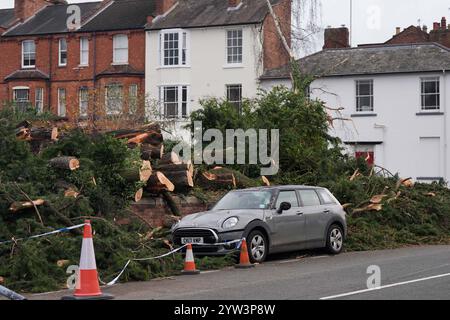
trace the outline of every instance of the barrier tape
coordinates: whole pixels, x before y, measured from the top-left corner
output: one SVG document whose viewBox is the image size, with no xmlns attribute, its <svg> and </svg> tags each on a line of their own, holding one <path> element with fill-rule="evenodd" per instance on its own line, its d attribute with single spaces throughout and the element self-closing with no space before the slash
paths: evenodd
<svg viewBox="0 0 450 320">
<path fill-rule="evenodd" d="M 14 243 L 18 241 L 22 241 L 27 240 L 39 238 L 47 236 L 52 235 L 59 233 L 67 232 L 71 230 L 80 228 L 85 226 L 85 223 L 74 226 L 68 227 L 67 227 L 56 230 L 49 232 L 25 238 L 20 238 L 18 239 L 12 238 L 12 240 L 5 241 L 1 241 L 0 244 L 0 245 L 5 244 Z"/>
<path fill-rule="evenodd" d="M 107 283 L 106 283 L 107 286 L 111 286 L 117 283 L 117 282 L 125 271 L 129 265 L 132 261 L 146 261 L 160 259 L 175 253 L 181 250 L 187 246 L 187 244 L 184 245 L 165 254 L 158 256 L 154 257 L 144 258 L 129 259 L 122 270 L 120 272 L 113 280 Z M 243 239 L 237 239 L 239 240 L 235 240 L 227 242 L 210 244 L 191 244 L 194 246 L 217 246 L 228 245 L 236 243 L 239 243 L 237 247 L 238 249 L 241 246 Z M 106 284 L 104 282 L 101 283 Z"/>
</svg>

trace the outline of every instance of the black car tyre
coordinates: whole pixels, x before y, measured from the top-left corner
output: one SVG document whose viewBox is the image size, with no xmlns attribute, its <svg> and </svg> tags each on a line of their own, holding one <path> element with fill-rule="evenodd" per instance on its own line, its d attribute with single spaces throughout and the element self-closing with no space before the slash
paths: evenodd
<svg viewBox="0 0 450 320">
<path fill-rule="evenodd" d="M 344 245 L 344 233 L 342 227 L 336 224 L 334 224 L 329 227 L 327 234 L 327 237 L 326 248 L 328 252 L 335 255 L 341 253 L 343 249 Z"/>
<path fill-rule="evenodd" d="M 248 236 L 246 240 L 247 242 L 247 247 L 249 255 L 250 261 L 253 263 L 260 263 L 264 262 L 267 256 L 268 252 L 268 242 L 267 238 L 264 233 L 258 230 L 253 230 Z"/>
</svg>

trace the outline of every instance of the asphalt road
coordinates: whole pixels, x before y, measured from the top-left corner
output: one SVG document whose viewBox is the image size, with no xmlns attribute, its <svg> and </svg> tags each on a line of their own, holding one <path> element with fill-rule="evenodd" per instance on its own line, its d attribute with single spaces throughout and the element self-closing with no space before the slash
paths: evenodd
<svg viewBox="0 0 450 320">
<path fill-rule="evenodd" d="M 134 299 L 147 300 L 151 299 L 226 300 L 254 300 L 353 299 L 364 300 L 381 299 L 439 299 L 450 300 L 450 246 L 429 246 L 380 251 L 345 253 L 338 256 L 326 256 L 318 254 L 304 258 L 288 259 L 282 256 L 248 270 L 238 270 L 231 268 L 189 276 L 181 276 L 144 282 L 120 284 L 103 289 L 103 291 L 115 295 L 116 299 Z M 381 288 L 374 290 L 367 290 L 367 268 L 374 265 L 379 266 L 381 277 Z M 47 294 L 29 295 L 29 299 L 58 299 L 70 292 L 65 291 Z"/>
</svg>

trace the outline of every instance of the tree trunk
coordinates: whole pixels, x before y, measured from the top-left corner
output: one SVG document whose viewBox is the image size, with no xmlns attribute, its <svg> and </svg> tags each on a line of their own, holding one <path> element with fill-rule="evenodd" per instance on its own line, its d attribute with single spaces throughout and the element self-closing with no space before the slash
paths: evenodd
<svg viewBox="0 0 450 320">
<path fill-rule="evenodd" d="M 236 180 L 234 174 L 230 173 L 218 174 L 214 174 L 207 172 L 203 172 L 199 177 L 198 181 L 200 186 L 214 190 L 221 189 L 232 189 L 236 188 Z"/>
<path fill-rule="evenodd" d="M 44 205 L 45 201 L 46 200 L 40 199 L 36 199 L 38 200 L 22 202 L 16 201 L 18 202 L 13 202 L 8 210 L 14 213 L 28 209 L 33 208 L 36 206 L 40 206 Z"/>
<path fill-rule="evenodd" d="M 51 159 L 49 163 L 51 167 L 56 168 L 73 171 L 78 169 L 80 166 L 79 160 L 74 157 L 70 157 L 62 156 L 64 157 L 59 157 L 52 159 Z"/>
<path fill-rule="evenodd" d="M 161 159 L 158 163 L 159 166 L 169 164 L 182 164 L 182 163 L 179 157 L 176 153 L 172 152 L 171 152 L 163 155 Z"/>
<path fill-rule="evenodd" d="M 17 139 L 22 140 L 30 140 L 30 130 L 29 128 L 21 127 L 22 128 L 17 128 L 16 133 L 16 135 Z"/>
<path fill-rule="evenodd" d="M 192 163 L 191 162 L 187 164 L 165 164 L 157 166 L 157 170 L 162 172 L 167 175 L 168 174 L 172 172 L 187 171 L 188 171 L 191 177 L 193 177 L 194 173 L 194 167 Z"/>
<path fill-rule="evenodd" d="M 131 182 L 136 182 L 140 181 L 146 183 L 149 179 L 152 174 L 152 169 L 151 165 L 149 161 L 142 161 L 142 163 L 140 166 L 136 165 L 126 169 L 121 172 L 120 173 L 120 174 L 126 181 Z"/>
<path fill-rule="evenodd" d="M 58 136 L 59 134 L 58 129 L 59 128 L 56 127 L 52 128 L 32 128 L 31 131 L 31 138 L 32 140 L 41 141 L 54 141 L 58 140 Z"/>
<path fill-rule="evenodd" d="M 272 185 L 271 184 L 268 178 L 264 176 L 261 176 L 261 178 L 263 185 L 268 186 Z"/>
<path fill-rule="evenodd" d="M 143 188 L 139 189 L 135 194 L 134 197 L 134 201 L 137 202 L 141 201 L 141 200 L 143 196 Z"/>
<path fill-rule="evenodd" d="M 167 191 L 163 191 L 162 194 L 163 198 L 174 216 L 181 216 L 181 212 L 178 205 L 176 203 L 171 195 Z"/>
<path fill-rule="evenodd" d="M 161 172 L 158 171 L 153 174 L 152 175 L 148 181 L 147 186 L 147 190 L 151 193 L 158 194 L 164 191 L 174 192 L 175 187 L 171 181 Z"/>
<path fill-rule="evenodd" d="M 141 147 L 141 159 L 146 160 L 157 159 L 161 159 L 163 155 L 164 149 L 164 145 L 162 144 L 156 146 L 148 144 L 142 144 Z"/>
<path fill-rule="evenodd" d="M 168 172 L 164 173 L 167 178 L 173 183 L 175 187 L 175 191 L 183 191 L 191 188 L 194 187 L 193 177 L 192 176 L 189 172 L 190 171 L 177 171 L 173 172 Z"/>
</svg>

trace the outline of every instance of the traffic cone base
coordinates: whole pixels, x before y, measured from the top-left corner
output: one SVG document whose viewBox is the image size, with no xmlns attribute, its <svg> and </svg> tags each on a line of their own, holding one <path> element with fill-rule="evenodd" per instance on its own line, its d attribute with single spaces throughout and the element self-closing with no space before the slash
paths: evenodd
<svg viewBox="0 0 450 320">
<path fill-rule="evenodd" d="M 194 257 L 191 243 L 187 245 L 185 261 L 184 266 L 184 270 L 180 273 L 183 275 L 195 275 L 200 273 L 200 271 L 196 269 Z"/>
<path fill-rule="evenodd" d="M 60 299 L 62 300 L 110 300 L 114 299 L 114 296 L 109 294 L 103 293 L 101 295 L 97 296 L 88 296 L 84 297 L 70 296 L 65 296 Z"/>
<path fill-rule="evenodd" d="M 247 246 L 246 239 L 243 239 L 241 245 L 240 256 L 240 260 L 239 264 L 235 265 L 235 268 L 240 269 L 246 269 L 253 268 L 254 266 L 250 261 Z"/>
</svg>

